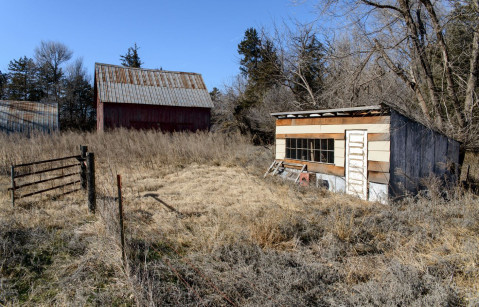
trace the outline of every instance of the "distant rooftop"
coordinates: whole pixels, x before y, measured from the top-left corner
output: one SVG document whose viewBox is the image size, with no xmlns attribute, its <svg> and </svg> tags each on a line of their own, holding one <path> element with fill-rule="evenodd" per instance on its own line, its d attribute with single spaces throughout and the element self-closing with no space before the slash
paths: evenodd
<svg viewBox="0 0 479 307">
<path fill-rule="evenodd" d="M 371 106 L 352 107 L 346 108 L 330 109 L 299 111 L 272 113 L 270 115 L 280 118 L 294 118 L 301 117 L 299 118 L 312 117 L 320 117 L 343 116 L 355 116 L 378 115 L 382 115 L 389 112 L 389 108 L 384 105 L 373 105 Z"/>
<path fill-rule="evenodd" d="M 107 64 L 95 63 L 95 84 L 100 101 L 110 103 L 124 103 L 171 106 L 212 108 L 213 104 L 205 85 L 201 74 L 188 72 L 179 72 L 153 69 L 133 68 Z"/>
<path fill-rule="evenodd" d="M 0 100 L 0 131 L 8 133 L 20 132 L 25 133 L 30 133 L 34 131 L 39 131 L 49 133 L 59 130 L 58 117 L 58 103 L 42 102 L 19 101 L 5 100 Z"/>
</svg>

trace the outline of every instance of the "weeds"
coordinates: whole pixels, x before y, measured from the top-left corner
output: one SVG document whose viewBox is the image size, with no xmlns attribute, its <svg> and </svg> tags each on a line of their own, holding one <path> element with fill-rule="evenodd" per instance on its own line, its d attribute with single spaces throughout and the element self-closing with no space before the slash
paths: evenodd
<svg viewBox="0 0 479 307">
<path fill-rule="evenodd" d="M 229 305 L 221 293 L 240 306 L 339 305 L 443 305 L 458 306 L 479 304 L 479 237 L 479 201 L 476 195 L 457 189 L 444 190 L 429 179 L 429 192 L 388 206 L 365 202 L 346 195 L 335 194 L 313 188 L 301 187 L 269 177 L 264 181 L 261 176 L 273 157 L 271 151 L 263 147 L 252 146 L 246 136 L 208 133 L 164 134 L 152 131 L 135 131 L 119 130 L 108 133 L 88 134 L 67 133 L 51 137 L 40 135 L 27 140 L 18 136 L 0 136 L 0 206 L 0 303 L 4 305 L 149 305 L 222 306 Z M 12 209 L 7 192 L 9 164 L 77 153 L 79 144 L 87 145 L 97 158 L 98 213 L 94 216 L 87 214 L 85 196 L 80 192 L 57 200 L 46 197 L 30 198 Z M 128 265 L 122 263 L 119 244 L 115 176 L 122 173 Z"/>
</svg>

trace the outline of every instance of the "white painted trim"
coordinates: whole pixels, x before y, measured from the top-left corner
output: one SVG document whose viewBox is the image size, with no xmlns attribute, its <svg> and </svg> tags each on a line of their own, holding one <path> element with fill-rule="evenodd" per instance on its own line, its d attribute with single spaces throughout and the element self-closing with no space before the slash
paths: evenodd
<svg viewBox="0 0 479 307">
<path fill-rule="evenodd" d="M 346 130 L 346 161 L 345 165 L 346 181 L 346 193 L 351 194 L 357 195 L 362 199 L 367 200 L 367 172 L 368 150 L 368 146 L 367 137 L 368 131 L 362 130 Z M 362 156 L 362 162 L 363 168 L 359 170 L 362 176 L 362 180 L 357 181 L 361 184 L 360 190 L 353 188 L 358 186 L 358 184 L 354 184 L 352 180 L 351 182 L 350 175 L 351 170 L 350 167 L 351 161 L 355 159 L 352 159 L 352 157 L 357 158 Z M 362 136 L 364 142 L 350 142 L 351 135 L 358 136 Z M 356 154 L 351 154 L 351 149 L 358 153 Z M 358 147 L 358 143 L 363 144 L 363 147 Z M 354 171 L 358 171 L 358 167 L 355 167 Z M 349 144 L 354 143 L 354 147 Z M 350 191 L 354 189 L 356 191 Z"/>
</svg>

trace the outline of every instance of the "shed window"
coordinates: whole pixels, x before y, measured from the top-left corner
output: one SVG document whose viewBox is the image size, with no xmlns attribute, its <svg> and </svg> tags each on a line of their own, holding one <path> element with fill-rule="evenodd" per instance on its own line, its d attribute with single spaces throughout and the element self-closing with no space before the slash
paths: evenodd
<svg viewBox="0 0 479 307">
<path fill-rule="evenodd" d="M 286 158 L 291 159 L 306 161 L 325 163 L 334 163 L 334 139 L 306 139 L 286 138 Z"/>
</svg>

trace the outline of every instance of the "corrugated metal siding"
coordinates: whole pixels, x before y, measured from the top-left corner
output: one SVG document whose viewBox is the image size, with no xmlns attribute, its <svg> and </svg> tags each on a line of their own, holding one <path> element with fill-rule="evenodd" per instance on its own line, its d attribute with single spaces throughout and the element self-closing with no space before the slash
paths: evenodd
<svg viewBox="0 0 479 307">
<path fill-rule="evenodd" d="M 58 119 L 58 103 L 47 103 L 23 101 L 10 101 L 0 100 L 0 131 L 8 133 L 18 132 L 27 133 L 27 134 L 33 131 L 40 131 L 50 133 L 59 130 Z"/>
<path fill-rule="evenodd" d="M 126 103 L 186 107 L 212 108 L 213 104 L 202 78 L 201 74 L 181 72 L 174 72 L 158 70 L 150 70 L 95 63 L 95 67 L 96 85 L 98 89 L 98 96 L 101 102 L 118 103 Z"/>
</svg>

